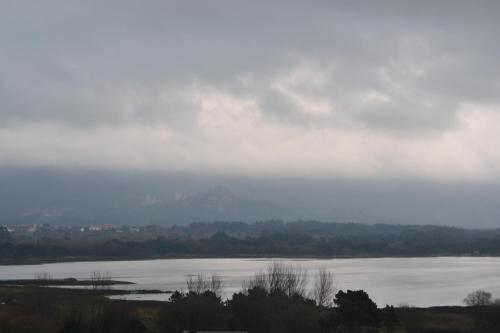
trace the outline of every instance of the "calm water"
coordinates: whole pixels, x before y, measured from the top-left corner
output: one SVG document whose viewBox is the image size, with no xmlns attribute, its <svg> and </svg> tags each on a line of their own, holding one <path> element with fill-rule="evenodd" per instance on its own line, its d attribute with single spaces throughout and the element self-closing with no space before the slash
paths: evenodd
<svg viewBox="0 0 500 333">
<path fill-rule="evenodd" d="M 494 297 L 500 297 L 500 258 L 444 257 L 435 258 L 398 258 L 303 260 L 281 259 L 279 260 L 308 270 L 309 275 L 313 276 L 321 266 L 334 272 L 338 289 L 365 289 L 380 307 L 389 303 L 395 305 L 406 304 L 416 306 L 447 305 L 459 305 L 468 293 L 477 289 L 483 289 L 493 293 Z M 32 279 L 37 272 L 48 272 L 55 278 L 75 277 L 81 279 L 88 279 L 92 271 L 98 270 L 110 272 L 115 280 L 123 280 L 136 283 L 135 285 L 115 286 L 119 289 L 146 289 L 173 290 L 185 288 L 185 281 L 188 276 L 201 272 L 206 274 L 215 273 L 223 277 L 227 295 L 240 289 L 243 280 L 248 280 L 255 273 L 264 270 L 274 259 L 167 259 L 161 260 L 87 262 L 54 263 L 50 264 L 0 266 L 0 279 Z M 167 299 L 167 294 L 155 295 L 128 295 L 132 299 Z"/>
</svg>

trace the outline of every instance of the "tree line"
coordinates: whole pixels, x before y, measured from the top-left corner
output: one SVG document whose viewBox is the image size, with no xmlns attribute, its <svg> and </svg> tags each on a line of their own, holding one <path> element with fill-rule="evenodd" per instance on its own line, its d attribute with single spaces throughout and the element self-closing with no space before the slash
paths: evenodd
<svg viewBox="0 0 500 333">
<path fill-rule="evenodd" d="M 406 227 L 396 231 L 392 229 L 386 232 L 331 233 L 309 232 L 303 230 L 265 231 L 255 236 L 238 236 L 236 232 L 217 231 L 205 237 L 194 238 L 187 235 L 175 237 L 161 236 L 156 238 L 139 241 L 118 239 L 98 240 L 91 239 L 79 242 L 53 243 L 42 240 L 32 241 L 18 241 L 10 239 L 0 240 L 0 256 L 5 260 L 11 258 L 51 258 L 69 256 L 120 258 L 141 258 L 171 256 L 304 256 L 421 256 L 444 255 L 471 255 L 475 256 L 488 255 L 500 255 L 500 234 L 495 231 L 477 231 L 451 228 L 435 227 L 410 228 Z"/>
</svg>

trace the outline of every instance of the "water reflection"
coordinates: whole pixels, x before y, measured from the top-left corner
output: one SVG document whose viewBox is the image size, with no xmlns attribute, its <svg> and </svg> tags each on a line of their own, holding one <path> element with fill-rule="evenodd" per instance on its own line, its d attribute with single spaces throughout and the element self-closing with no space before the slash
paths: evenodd
<svg viewBox="0 0 500 333">
<path fill-rule="evenodd" d="M 459 305 L 468 293 L 476 289 L 482 289 L 492 292 L 494 297 L 500 297 L 500 285 L 497 280 L 500 275 L 500 258 L 485 257 L 481 258 L 467 257 L 440 257 L 436 258 L 395 258 L 303 260 L 282 259 L 288 263 L 307 269 L 310 275 L 315 274 L 320 266 L 333 270 L 339 289 L 365 289 L 380 307 L 386 304 L 408 304 L 416 306 L 445 305 Z M 88 279 L 93 271 L 100 270 L 110 272 L 115 280 L 122 280 L 137 283 L 133 285 L 116 285 L 111 288 L 126 290 L 151 290 L 170 291 L 184 289 L 187 276 L 201 272 L 206 274 L 215 273 L 224 278 L 225 294 L 228 295 L 241 289 L 242 281 L 250 278 L 257 272 L 264 270 L 274 259 L 166 259 L 160 260 L 90 262 L 57 263 L 36 265 L 18 265 L 0 266 L 0 279 L 32 279 L 36 272 L 49 272 L 53 278 L 63 278 L 74 277 L 80 279 Z M 134 294 L 129 297 L 156 299 L 167 299 L 169 294 Z"/>
</svg>

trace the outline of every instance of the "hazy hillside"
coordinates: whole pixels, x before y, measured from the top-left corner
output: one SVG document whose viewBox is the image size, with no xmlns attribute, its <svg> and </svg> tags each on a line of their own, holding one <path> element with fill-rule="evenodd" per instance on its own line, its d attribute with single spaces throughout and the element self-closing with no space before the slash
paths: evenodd
<svg viewBox="0 0 500 333">
<path fill-rule="evenodd" d="M 258 220 L 280 219 L 285 220 L 316 220 L 360 223 L 423 224 L 452 225 L 473 228 L 494 228 L 500 226 L 500 206 L 498 202 L 500 187 L 496 185 L 478 185 L 451 183 L 435 184 L 420 182 L 378 182 L 314 179 L 277 179 L 170 174 L 126 172 L 39 170 L 0 171 L 0 224 L 34 223 L 85 224 L 104 223 L 142 225 L 149 224 L 169 225 L 218 220 L 251 222 Z"/>
</svg>

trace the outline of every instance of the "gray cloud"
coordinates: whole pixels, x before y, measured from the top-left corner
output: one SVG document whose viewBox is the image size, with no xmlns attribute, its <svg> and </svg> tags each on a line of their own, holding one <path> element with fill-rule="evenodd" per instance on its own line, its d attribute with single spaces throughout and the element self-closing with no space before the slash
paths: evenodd
<svg viewBox="0 0 500 333">
<path fill-rule="evenodd" d="M 203 2 L 135 1 L 5 1 L 0 1 L 0 139 L 1 165 L 86 166 L 111 169 L 125 165 L 131 168 L 181 170 L 233 173 L 275 173 L 281 167 L 284 173 L 386 177 L 399 176 L 472 178 L 477 179 L 496 177 L 500 170 L 490 167 L 500 156 L 484 144 L 497 139 L 495 123 L 500 117 L 497 111 L 500 101 L 500 47 L 496 41 L 500 25 L 497 18 L 500 6 L 496 1 L 435 1 L 266 2 L 218 1 Z M 249 160 L 250 166 L 241 166 L 242 160 Z"/>
</svg>

